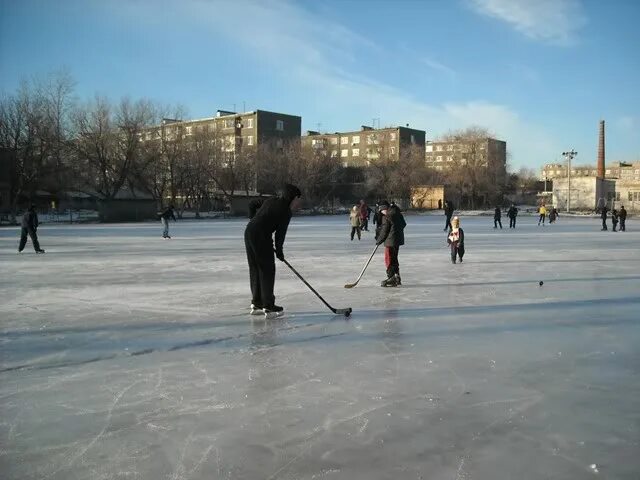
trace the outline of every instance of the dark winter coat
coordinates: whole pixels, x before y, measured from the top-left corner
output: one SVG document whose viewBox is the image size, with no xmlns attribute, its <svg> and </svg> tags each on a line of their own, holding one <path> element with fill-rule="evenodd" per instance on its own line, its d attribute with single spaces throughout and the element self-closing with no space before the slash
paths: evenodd
<svg viewBox="0 0 640 480">
<path fill-rule="evenodd" d="M 627 214 L 627 213 L 626 209 L 622 208 L 621 209 L 619 213 L 619 217 L 622 221 L 626 220 Z"/>
<path fill-rule="evenodd" d="M 617 224 L 618 222 L 618 213 L 616 209 L 614 209 L 611 211 L 612 223 Z"/>
<path fill-rule="evenodd" d="M 608 211 L 607 207 L 603 207 L 601 211 L 601 218 L 605 220 L 606 220 Z"/>
<path fill-rule="evenodd" d="M 406 226 L 406 222 L 401 212 L 396 206 L 388 207 L 386 215 L 383 215 L 382 224 L 380 231 L 377 235 L 376 240 L 378 245 L 383 243 L 387 247 L 394 247 L 404 245 L 404 229 Z"/>
<path fill-rule="evenodd" d="M 30 209 L 22 216 L 22 227 L 32 231 L 36 231 L 39 225 L 37 213 L 36 213 L 35 209 Z"/>
<path fill-rule="evenodd" d="M 513 207 L 510 207 L 507 214 L 509 218 L 516 218 L 518 213 L 518 208 L 514 207 L 516 206 L 511 206 Z"/>
<path fill-rule="evenodd" d="M 164 210 L 160 216 L 160 217 L 165 219 L 168 220 L 171 218 L 175 221 L 176 221 L 176 218 L 174 214 L 174 210 L 172 208 L 168 208 Z"/>
<path fill-rule="evenodd" d="M 249 210 L 250 210 L 251 219 L 247 225 L 245 235 L 250 238 L 251 242 L 255 244 L 273 244 L 272 235 L 275 231 L 275 246 L 276 252 L 281 254 L 289 223 L 292 216 L 290 205 L 295 196 L 295 192 L 286 192 L 280 197 L 273 197 L 260 201 L 255 201 L 251 202 Z"/>
<path fill-rule="evenodd" d="M 494 219 L 496 220 L 501 219 L 501 209 L 498 207 L 496 207 L 494 211 Z"/>
<path fill-rule="evenodd" d="M 453 204 L 450 202 L 449 202 L 445 205 L 444 209 L 445 215 L 449 218 L 453 216 L 454 210 Z"/>
</svg>

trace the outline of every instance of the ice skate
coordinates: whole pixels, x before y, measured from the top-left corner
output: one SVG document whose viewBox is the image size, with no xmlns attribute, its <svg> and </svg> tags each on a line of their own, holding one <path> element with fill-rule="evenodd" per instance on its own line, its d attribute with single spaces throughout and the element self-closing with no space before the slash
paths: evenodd
<svg viewBox="0 0 640 480">
<path fill-rule="evenodd" d="M 250 306 L 250 315 L 263 315 L 264 313 L 263 307 L 260 306 L 260 305 L 252 303 Z"/>
<path fill-rule="evenodd" d="M 43 249 L 38 249 L 40 250 L 36 250 L 36 254 L 44 254 L 45 252 L 45 250 Z"/>
<path fill-rule="evenodd" d="M 397 287 L 398 285 L 397 281 L 394 275 L 381 282 L 381 287 Z"/>
<path fill-rule="evenodd" d="M 264 316 L 268 319 L 273 318 L 279 317 L 279 316 L 283 315 L 284 311 L 283 307 L 275 305 L 271 305 L 264 308 L 263 309 Z"/>
</svg>

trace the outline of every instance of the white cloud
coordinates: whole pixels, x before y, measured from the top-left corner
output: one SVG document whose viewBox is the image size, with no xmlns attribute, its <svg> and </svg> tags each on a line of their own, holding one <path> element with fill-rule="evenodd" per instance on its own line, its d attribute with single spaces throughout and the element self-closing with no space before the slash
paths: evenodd
<svg viewBox="0 0 640 480">
<path fill-rule="evenodd" d="M 457 75 L 456 71 L 440 62 L 431 58 L 425 57 L 420 57 L 418 60 L 422 63 L 428 67 L 432 69 L 448 75 L 452 79 L 456 79 Z"/>
<path fill-rule="evenodd" d="M 469 0 L 473 9 L 481 14 L 504 21 L 521 33 L 532 39 L 541 41 L 545 43 L 566 46 L 574 44 L 577 40 L 577 33 L 587 22 L 586 16 L 579 0 Z"/>
</svg>

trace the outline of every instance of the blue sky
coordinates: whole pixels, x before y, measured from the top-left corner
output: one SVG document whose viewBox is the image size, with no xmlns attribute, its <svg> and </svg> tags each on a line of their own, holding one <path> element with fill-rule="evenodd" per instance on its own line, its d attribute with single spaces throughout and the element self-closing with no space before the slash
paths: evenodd
<svg viewBox="0 0 640 480">
<path fill-rule="evenodd" d="M 212 117 L 217 109 L 273 110 L 303 116 L 303 129 L 334 131 L 358 129 L 362 124 L 405 125 L 426 130 L 428 139 L 470 125 L 485 126 L 508 143 L 512 168 L 535 168 L 560 158 L 561 151 L 573 148 L 578 151 L 577 164 L 595 163 L 599 119 L 607 121 L 607 161 L 640 160 L 640 2 L 629 0 L 598 1 L 594 0 L 346 0 L 342 1 L 244 0 L 156 0 L 71 1 L 0 0 L 0 93 L 13 93 L 21 79 L 67 67 L 76 81 L 76 95 L 84 100 L 98 93 L 116 100 L 123 96 L 149 98 L 165 105 L 184 105 L 190 118 Z"/>
</svg>

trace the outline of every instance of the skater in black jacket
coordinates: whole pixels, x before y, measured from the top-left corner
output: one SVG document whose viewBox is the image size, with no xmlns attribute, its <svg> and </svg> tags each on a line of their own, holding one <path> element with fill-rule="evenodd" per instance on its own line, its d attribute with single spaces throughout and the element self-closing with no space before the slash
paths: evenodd
<svg viewBox="0 0 640 480">
<path fill-rule="evenodd" d="M 444 231 L 450 230 L 452 228 L 451 223 L 451 219 L 453 215 L 454 211 L 454 209 L 453 204 L 449 201 L 445 201 L 444 211 L 446 218 L 445 226 Z"/>
<path fill-rule="evenodd" d="M 380 210 L 383 216 L 381 228 L 376 238 L 377 245 L 385 244 L 385 263 L 387 275 L 387 279 L 381 282 L 381 286 L 386 287 L 393 287 L 401 285 L 398 257 L 400 245 L 404 245 L 404 230 L 406 223 L 402 214 L 397 206 L 391 206 L 385 200 L 380 203 Z"/>
<path fill-rule="evenodd" d="M 622 231 L 626 231 L 626 227 L 625 223 L 626 223 L 627 212 L 623 205 L 621 206 L 619 214 L 620 226 L 620 227 L 619 231 L 624 232 Z"/>
<path fill-rule="evenodd" d="M 301 202 L 301 192 L 295 185 L 286 184 L 280 196 L 254 201 L 250 205 L 250 212 L 253 216 L 247 225 L 244 235 L 245 245 L 249 267 L 251 293 L 252 291 L 251 314 L 282 312 L 283 307 L 275 305 L 274 287 L 275 277 L 274 242 L 272 235 L 275 231 L 275 255 L 280 261 L 284 261 L 283 247 L 289 223 L 293 212 L 300 208 Z"/>
<path fill-rule="evenodd" d="M 518 207 L 517 209 L 513 203 L 509 209 L 507 214 L 510 220 L 510 223 L 509 228 L 516 228 L 516 222 L 518 211 Z"/>
<path fill-rule="evenodd" d="M 163 227 L 163 238 L 170 239 L 169 232 L 169 219 L 177 220 L 174 213 L 174 209 L 173 205 L 169 205 L 168 208 L 163 211 L 160 216 Z"/>
<path fill-rule="evenodd" d="M 616 209 L 614 207 L 611 211 L 612 227 L 612 231 L 614 232 L 618 231 L 616 230 L 618 223 L 618 213 Z"/>
<path fill-rule="evenodd" d="M 607 219 L 607 214 L 608 210 L 606 206 L 603 206 L 601 210 L 601 212 L 602 226 L 601 231 L 605 231 L 608 230 L 606 221 Z"/>
<path fill-rule="evenodd" d="M 36 253 L 45 253 L 45 250 L 41 249 L 37 235 L 37 230 L 39 223 L 37 214 L 35 209 L 35 205 L 31 205 L 26 213 L 23 215 L 22 220 L 21 237 L 18 250 L 18 254 L 22 252 L 27 242 L 27 236 L 31 237 L 33 246 Z"/>
<path fill-rule="evenodd" d="M 500 229 L 502 229 L 501 218 L 501 210 L 499 206 L 496 206 L 495 210 L 494 211 L 494 228 L 497 228 L 498 224 L 500 227 Z"/>
</svg>

